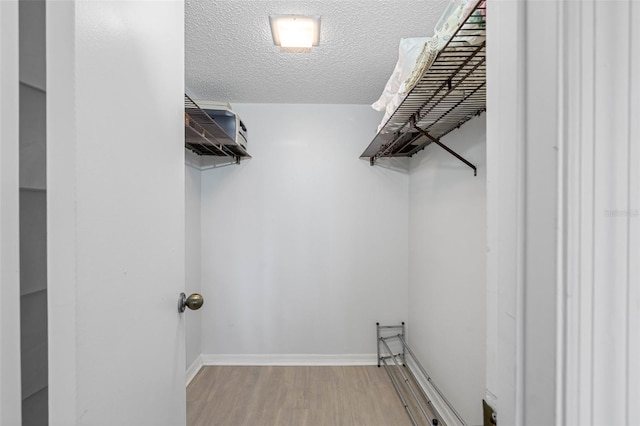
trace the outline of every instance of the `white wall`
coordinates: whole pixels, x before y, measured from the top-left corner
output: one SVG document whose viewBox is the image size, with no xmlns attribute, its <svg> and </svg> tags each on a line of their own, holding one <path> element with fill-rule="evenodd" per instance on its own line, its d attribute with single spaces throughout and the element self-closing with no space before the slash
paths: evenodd
<svg viewBox="0 0 640 426">
<path fill-rule="evenodd" d="M 486 305 L 486 189 L 485 116 L 471 121 L 443 138 L 442 142 L 478 167 L 478 175 L 474 177 L 473 170 L 434 143 L 411 159 L 409 224 L 409 300 L 408 329 L 409 343 L 423 366 L 468 424 L 482 424 L 481 402 L 485 395 Z"/>
<path fill-rule="evenodd" d="M 201 174 L 194 154 L 186 152 L 188 160 L 185 169 L 185 268 L 185 291 L 187 295 L 201 292 L 201 195 Z M 201 310 L 195 311 L 187 310 L 185 314 L 186 340 L 186 364 L 187 370 L 196 361 L 201 353 Z"/>
<path fill-rule="evenodd" d="M 375 363 L 375 322 L 396 323 L 407 318 L 407 259 L 408 175 L 406 171 L 382 167 L 370 167 L 368 161 L 357 158 L 374 135 L 380 116 L 368 106 L 338 105 L 283 105 L 243 104 L 233 106 L 246 123 L 249 133 L 249 150 L 253 157 L 240 165 L 208 170 L 202 173 L 202 291 L 206 301 L 202 314 L 202 349 L 204 354 L 253 355 L 275 354 L 277 360 L 291 354 L 334 355 L 343 360 L 349 355 Z M 224 358 L 237 362 L 241 357 Z"/>
</svg>

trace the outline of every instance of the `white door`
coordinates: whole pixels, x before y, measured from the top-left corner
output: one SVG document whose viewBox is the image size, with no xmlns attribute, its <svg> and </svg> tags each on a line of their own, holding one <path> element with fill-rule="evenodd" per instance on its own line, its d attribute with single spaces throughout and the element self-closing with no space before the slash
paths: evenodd
<svg viewBox="0 0 640 426">
<path fill-rule="evenodd" d="M 177 311 L 178 296 L 184 289 L 184 165 L 183 94 L 184 90 L 183 1 L 115 1 L 67 0 L 47 2 L 47 138 L 49 337 L 49 413 L 51 425 L 172 425 L 186 424 L 185 403 L 184 316 Z"/>
</svg>

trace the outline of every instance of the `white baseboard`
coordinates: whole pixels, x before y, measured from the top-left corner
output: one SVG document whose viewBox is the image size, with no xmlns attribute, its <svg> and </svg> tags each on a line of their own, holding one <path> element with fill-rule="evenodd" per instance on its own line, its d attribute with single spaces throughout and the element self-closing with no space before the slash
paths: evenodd
<svg viewBox="0 0 640 426">
<path fill-rule="evenodd" d="M 412 372 L 416 380 L 418 385 L 427 396 L 431 403 L 446 425 L 458 426 L 462 426 L 466 423 L 461 422 L 435 389 L 434 389 L 432 385 L 422 373 L 417 365 L 411 357 L 407 357 L 406 361 L 406 365 Z"/>
<path fill-rule="evenodd" d="M 334 355 L 318 354 L 204 354 L 199 357 L 203 365 L 268 366 L 360 366 L 377 365 L 377 354 L 338 354 Z"/>
<path fill-rule="evenodd" d="M 203 366 L 203 364 L 202 355 L 199 355 L 189 367 L 186 371 L 186 385 L 188 386 Z"/>
</svg>

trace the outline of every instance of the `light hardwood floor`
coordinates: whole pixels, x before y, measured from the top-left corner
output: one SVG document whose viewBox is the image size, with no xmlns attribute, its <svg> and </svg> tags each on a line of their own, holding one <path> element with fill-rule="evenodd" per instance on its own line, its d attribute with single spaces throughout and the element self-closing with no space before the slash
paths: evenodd
<svg viewBox="0 0 640 426">
<path fill-rule="evenodd" d="M 373 366 L 333 367 L 285 367 L 267 366 L 263 367 L 209 366 L 202 369 L 187 388 L 187 414 L 189 426 L 219 425 L 226 426 L 254 426 L 289 425 L 293 426 L 354 425 L 378 426 L 411 425 L 410 421 L 384 369 Z"/>
</svg>

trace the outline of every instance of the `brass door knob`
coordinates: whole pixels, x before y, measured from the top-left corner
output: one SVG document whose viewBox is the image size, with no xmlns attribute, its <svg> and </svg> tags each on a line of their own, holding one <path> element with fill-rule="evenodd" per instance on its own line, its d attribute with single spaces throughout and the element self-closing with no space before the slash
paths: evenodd
<svg viewBox="0 0 640 426">
<path fill-rule="evenodd" d="M 187 297 L 185 293 L 181 293 L 180 296 L 178 309 L 180 313 L 184 312 L 186 307 L 192 310 L 197 310 L 201 308 L 204 303 L 204 299 L 203 296 L 197 293 L 193 293 Z"/>
</svg>

